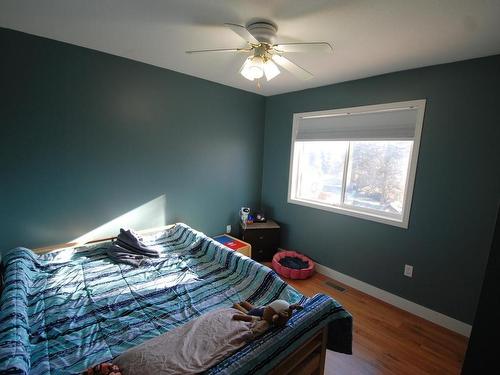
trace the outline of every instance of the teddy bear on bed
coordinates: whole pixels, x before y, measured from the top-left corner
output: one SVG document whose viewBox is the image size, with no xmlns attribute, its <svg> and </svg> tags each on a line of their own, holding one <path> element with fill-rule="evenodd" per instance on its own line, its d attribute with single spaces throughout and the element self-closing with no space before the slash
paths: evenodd
<svg viewBox="0 0 500 375">
<path fill-rule="evenodd" d="M 247 301 L 233 304 L 233 308 L 234 308 L 242 312 L 244 314 L 237 314 L 233 315 L 233 320 L 238 320 L 250 322 L 253 321 L 257 321 L 257 325 L 259 333 L 262 333 L 271 326 L 280 327 L 284 327 L 292 315 L 294 310 L 301 310 L 304 308 L 297 304 L 290 305 L 286 300 L 275 300 L 266 306 L 256 307 Z"/>
<path fill-rule="evenodd" d="M 113 364 L 108 362 L 106 362 L 91 367 L 84 371 L 82 375 L 122 375 L 122 373 L 118 365 Z"/>
</svg>

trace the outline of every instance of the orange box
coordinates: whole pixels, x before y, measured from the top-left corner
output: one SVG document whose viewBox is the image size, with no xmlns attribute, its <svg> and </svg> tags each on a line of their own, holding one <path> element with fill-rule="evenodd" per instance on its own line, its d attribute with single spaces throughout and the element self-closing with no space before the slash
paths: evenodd
<svg viewBox="0 0 500 375">
<path fill-rule="evenodd" d="M 239 239 L 233 237 L 227 234 L 222 234 L 224 235 L 219 235 L 214 237 L 213 239 L 231 249 L 237 251 L 246 256 L 251 257 L 251 246 L 250 244 Z"/>
</svg>

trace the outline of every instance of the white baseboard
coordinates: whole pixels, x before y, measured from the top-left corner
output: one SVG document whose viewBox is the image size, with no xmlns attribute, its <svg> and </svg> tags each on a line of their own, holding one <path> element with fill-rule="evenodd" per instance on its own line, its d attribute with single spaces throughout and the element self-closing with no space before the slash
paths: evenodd
<svg viewBox="0 0 500 375">
<path fill-rule="evenodd" d="M 470 337 L 472 326 L 460 321 L 405 299 L 381 289 L 334 270 L 328 267 L 316 263 L 316 271 L 360 291 L 422 318 L 460 334 L 467 337 Z"/>
</svg>

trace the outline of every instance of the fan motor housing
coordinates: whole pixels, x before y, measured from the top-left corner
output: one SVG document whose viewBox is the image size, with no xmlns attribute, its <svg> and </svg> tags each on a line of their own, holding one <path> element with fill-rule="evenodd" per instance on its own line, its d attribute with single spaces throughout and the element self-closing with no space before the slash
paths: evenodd
<svg viewBox="0 0 500 375">
<path fill-rule="evenodd" d="M 259 21 L 250 23 L 246 27 L 247 29 L 259 42 L 264 43 L 271 45 L 275 43 L 276 39 L 277 27 L 275 24 L 270 21 L 264 20 L 266 21 Z"/>
</svg>

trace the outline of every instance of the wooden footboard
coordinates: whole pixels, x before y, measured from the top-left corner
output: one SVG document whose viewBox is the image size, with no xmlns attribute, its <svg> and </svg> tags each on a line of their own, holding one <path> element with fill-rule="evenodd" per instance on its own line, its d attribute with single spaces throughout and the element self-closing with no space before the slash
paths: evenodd
<svg viewBox="0 0 500 375">
<path fill-rule="evenodd" d="M 311 338 L 302 345 L 274 368 L 269 374 L 274 375 L 284 375 L 288 374 L 301 375 L 322 375 L 324 372 L 326 353 L 326 345 L 328 332 L 326 327 L 324 327 Z"/>
</svg>

